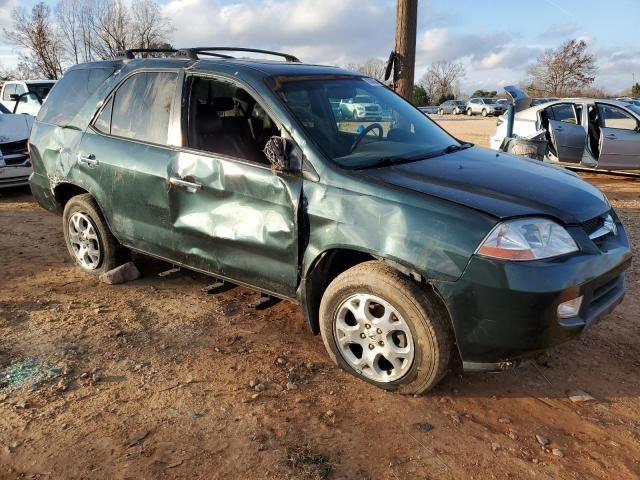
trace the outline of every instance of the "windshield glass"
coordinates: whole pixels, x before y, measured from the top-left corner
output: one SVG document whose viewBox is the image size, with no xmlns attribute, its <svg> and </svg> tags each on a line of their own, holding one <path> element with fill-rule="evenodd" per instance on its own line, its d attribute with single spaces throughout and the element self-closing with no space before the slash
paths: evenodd
<svg viewBox="0 0 640 480">
<path fill-rule="evenodd" d="M 640 106 L 639 106 L 635 104 L 629 104 L 631 105 L 627 105 L 627 108 L 637 114 L 640 115 Z"/>
<path fill-rule="evenodd" d="M 277 77 L 276 91 L 294 116 L 327 157 L 343 167 L 352 169 L 372 167 L 377 165 L 413 161 L 447 153 L 461 147 L 458 142 L 412 105 L 378 82 L 368 78 L 347 77 L 343 79 L 334 77 L 310 80 L 306 77 Z M 340 103 L 338 111 L 331 106 L 337 99 Z"/>
<path fill-rule="evenodd" d="M 485 104 L 495 104 L 497 103 L 497 99 L 493 98 L 485 98 L 483 99 Z"/>
<path fill-rule="evenodd" d="M 43 100 L 48 94 L 52 87 L 53 87 L 54 83 L 26 83 L 30 93 L 31 92 L 36 93 Z"/>
</svg>

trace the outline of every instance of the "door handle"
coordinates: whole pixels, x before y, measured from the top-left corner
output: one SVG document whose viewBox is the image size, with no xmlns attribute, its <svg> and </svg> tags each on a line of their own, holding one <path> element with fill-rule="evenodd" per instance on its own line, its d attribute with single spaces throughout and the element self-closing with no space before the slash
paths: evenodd
<svg viewBox="0 0 640 480">
<path fill-rule="evenodd" d="M 613 134 L 609 134 L 604 136 L 606 137 L 604 138 L 611 139 L 616 139 L 617 137 Z"/>
<path fill-rule="evenodd" d="M 563 131 L 563 128 L 559 126 L 560 127 L 556 127 L 555 130 L 558 131 Z"/>
<path fill-rule="evenodd" d="M 198 183 L 186 181 L 180 178 L 174 177 L 169 177 L 169 181 L 170 185 L 173 185 L 177 187 L 183 188 L 191 193 L 195 193 L 197 191 L 202 189 L 202 185 Z"/>
<path fill-rule="evenodd" d="M 96 167 L 99 163 L 95 156 L 96 155 L 90 154 L 86 155 L 80 154 L 79 153 L 77 158 L 79 163 L 84 163 L 91 167 Z"/>
</svg>

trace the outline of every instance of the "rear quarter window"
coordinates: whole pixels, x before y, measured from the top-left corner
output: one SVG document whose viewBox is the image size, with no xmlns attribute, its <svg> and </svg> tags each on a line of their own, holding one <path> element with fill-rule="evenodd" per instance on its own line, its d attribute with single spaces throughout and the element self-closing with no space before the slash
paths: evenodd
<svg viewBox="0 0 640 480">
<path fill-rule="evenodd" d="M 38 122 L 54 124 L 60 126 L 66 126 L 76 115 L 87 100 L 95 91 L 114 71 L 112 68 L 89 68 L 68 71 L 55 85 L 52 89 L 46 101 L 42 106 L 37 117 Z"/>
</svg>

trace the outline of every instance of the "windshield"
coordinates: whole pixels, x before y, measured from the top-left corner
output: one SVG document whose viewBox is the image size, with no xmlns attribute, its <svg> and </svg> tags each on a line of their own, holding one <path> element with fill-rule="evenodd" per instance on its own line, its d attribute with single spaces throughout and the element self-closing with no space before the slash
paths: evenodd
<svg viewBox="0 0 640 480">
<path fill-rule="evenodd" d="M 346 77 L 342 79 L 334 77 L 311 80 L 307 77 L 278 77 L 277 93 L 308 134 L 328 157 L 344 168 L 354 169 L 371 167 L 383 164 L 413 161 L 447 153 L 461 147 L 458 142 L 412 105 L 381 84 L 369 78 Z M 334 100 L 340 100 L 340 109 L 336 112 L 331 106 Z M 360 107 L 360 98 L 367 98 L 361 103 L 372 104 Z"/>
<path fill-rule="evenodd" d="M 639 106 L 636 104 L 631 104 L 627 105 L 627 108 L 638 115 L 640 115 L 640 106 Z"/>
<path fill-rule="evenodd" d="M 455 104 L 459 106 L 463 106 L 467 104 L 466 103 L 465 101 L 455 101 Z"/>
<path fill-rule="evenodd" d="M 485 98 L 483 99 L 485 104 L 495 104 L 497 103 L 497 99 L 493 98 Z"/>
<path fill-rule="evenodd" d="M 11 113 L 4 105 L 0 104 L 0 113 L 8 114 Z"/>
<path fill-rule="evenodd" d="M 47 96 L 49 92 L 53 87 L 54 83 L 53 82 L 51 83 L 26 83 L 30 93 L 31 92 L 36 93 L 42 100 Z"/>
</svg>

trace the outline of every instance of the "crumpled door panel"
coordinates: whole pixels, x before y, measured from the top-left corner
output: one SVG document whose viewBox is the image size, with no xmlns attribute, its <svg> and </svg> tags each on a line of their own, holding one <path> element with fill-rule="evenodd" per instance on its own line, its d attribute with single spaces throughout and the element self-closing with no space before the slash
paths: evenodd
<svg viewBox="0 0 640 480">
<path fill-rule="evenodd" d="M 298 237 L 297 216 L 303 181 L 297 176 L 278 173 L 259 165 L 219 157 L 182 152 L 169 169 L 168 175 L 199 187 L 190 188 L 171 185 L 169 192 L 170 217 L 175 235 L 175 247 L 183 264 L 255 286 L 283 296 L 294 297 L 298 279 Z"/>
</svg>

